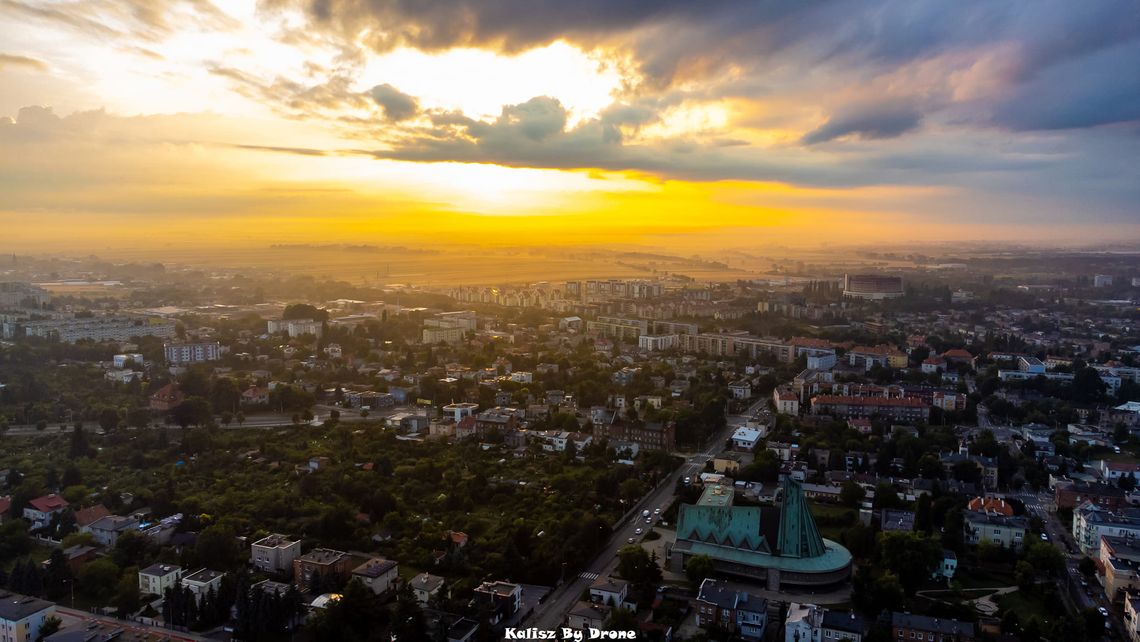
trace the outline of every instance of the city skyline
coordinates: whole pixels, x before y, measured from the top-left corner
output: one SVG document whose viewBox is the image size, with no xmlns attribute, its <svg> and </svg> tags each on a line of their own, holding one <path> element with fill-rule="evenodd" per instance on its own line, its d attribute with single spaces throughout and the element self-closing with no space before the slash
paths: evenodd
<svg viewBox="0 0 1140 642">
<path fill-rule="evenodd" d="M 1139 238 L 1140 80 L 1127 69 L 1140 55 L 1140 10 L 1134 2 L 963 4 L 951 12 L 932 3 L 623 3 L 423 3 L 267 0 L 262 2 L 0 2 L 0 174 L 5 250 L 114 250 L 160 239 L 167 245 L 195 245 L 206 228 L 216 248 L 302 241 L 472 242 L 487 245 L 612 245 L 708 249 L 773 243 L 793 246 L 897 240 L 1062 243 L 1128 242 Z"/>
</svg>

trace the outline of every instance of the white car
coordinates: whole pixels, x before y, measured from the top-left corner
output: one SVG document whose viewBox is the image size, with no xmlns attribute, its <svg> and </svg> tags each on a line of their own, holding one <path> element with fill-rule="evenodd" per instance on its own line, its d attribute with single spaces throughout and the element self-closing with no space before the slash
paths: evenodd
<svg viewBox="0 0 1140 642">
<path fill-rule="evenodd" d="M 636 530 L 635 528 L 635 535 L 641 535 L 643 531 L 642 530 L 641 528 L 637 528 Z"/>
<path fill-rule="evenodd" d="M 1109 613 L 1107 609 L 1105 607 L 1101 606 L 1097 609 L 1102 616 L 1107 617 L 1108 617 Z"/>
<path fill-rule="evenodd" d="M 653 512 L 655 515 L 659 515 L 661 513 L 661 509 L 660 508 L 656 508 Z"/>
</svg>

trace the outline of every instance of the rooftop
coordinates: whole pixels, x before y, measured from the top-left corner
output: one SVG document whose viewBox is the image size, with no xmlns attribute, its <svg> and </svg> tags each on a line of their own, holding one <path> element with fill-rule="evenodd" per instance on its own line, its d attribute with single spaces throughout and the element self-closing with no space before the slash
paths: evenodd
<svg viewBox="0 0 1140 642">
<path fill-rule="evenodd" d="M 209 583 L 225 575 L 225 572 L 204 568 L 182 577 L 182 582 L 202 583 L 203 584 Z"/>
<path fill-rule="evenodd" d="M 0 620 L 17 621 L 55 606 L 53 602 L 0 590 Z"/>
<path fill-rule="evenodd" d="M 320 564 L 331 564 L 336 562 L 347 555 L 347 553 L 331 549 L 316 548 L 303 555 L 298 559 L 305 562 Z"/>
<path fill-rule="evenodd" d="M 352 574 L 373 578 L 381 577 L 398 567 L 396 561 L 380 558 L 373 558 L 353 569 Z"/>
</svg>

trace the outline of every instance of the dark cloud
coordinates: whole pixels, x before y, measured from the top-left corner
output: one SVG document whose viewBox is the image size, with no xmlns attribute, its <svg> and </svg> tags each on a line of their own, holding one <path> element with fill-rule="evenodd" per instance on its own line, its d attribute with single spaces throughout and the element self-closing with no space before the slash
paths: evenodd
<svg viewBox="0 0 1140 642">
<path fill-rule="evenodd" d="M 390 121 L 396 122 L 406 120 L 415 116 L 420 112 L 418 102 L 414 97 L 400 91 L 389 84 L 382 84 L 372 88 L 369 93 L 373 101 L 382 107 L 386 118 Z"/>
<path fill-rule="evenodd" d="M 1079 60 L 1070 61 L 1041 70 L 1028 82 L 1018 87 L 1012 95 L 998 101 L 993 109 L 992 121 L 1004 127 L 1023 131 L 1086 128 L 1125 122 L 1140 123 L 1140 40 L 1100 51 Z"/>
<path fill-rule="evenodd" d="M 893 138 L 918 127 L 922 117 L 921 112 L 908 104 L 888 104 L 882 105 L 863 105 L 846 108 L 839 113 L 832 116 L 820 127 L 804 135 L 802 139 L 803 144 L 812 145 L 851 135 L 868 140 Z"/>
</svg>

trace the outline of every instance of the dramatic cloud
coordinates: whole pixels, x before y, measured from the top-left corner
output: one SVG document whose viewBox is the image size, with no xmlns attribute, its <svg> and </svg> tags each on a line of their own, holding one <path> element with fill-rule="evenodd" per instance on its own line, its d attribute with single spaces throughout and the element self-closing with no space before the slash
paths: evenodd
<svg viewBox="0 0 1140 642">
<path fill-rule="evenodd" d="M 850 108 L 829 118 L 827 122 L 818 128 L 804 135 L 803 142 L 810 145 L 824 142 L 850 135 L 855 135 L 864 139 L 883 139 L 896 137 L 918 126 L 922 116 L 917 110 L 908 105 L 870 105 Z"/>
<path fill-rule="evenodd" d="M 403 121 L 415 116 L 419 111 L 418 101 L 413 97 L 402 92 L 388 84 L 374 86 L 369 92 L 373 100 L 383 108 L 386 118 L 391 121 Z"/>
</svg>

